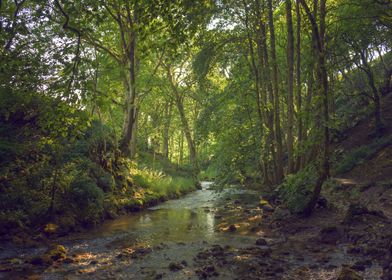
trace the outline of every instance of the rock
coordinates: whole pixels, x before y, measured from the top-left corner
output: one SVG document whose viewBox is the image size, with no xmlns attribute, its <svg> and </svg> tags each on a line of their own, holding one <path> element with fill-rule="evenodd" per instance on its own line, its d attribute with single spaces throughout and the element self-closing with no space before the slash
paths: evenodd
<svg viewBox="0 0 392 280">
<path fill-rule="evenodd" d="M 371 266 L 372 265 L 372 261 L 370 260 L 365 260 L 361 261 L 358 261 L 354 263 L 355 264 L 351 266 L 351 268 L 358 271 L 362 271 L 366 270 L 366 268 Z"/>
<path fill-rule="evenodd" d="M 337 279 L 338 280 L 363 280 L 363 278 L 352 269 L 347 267 L 343 267 Z"/>
<path fill-rule="evenodd" d="M 65 259 L 67 256 L 67 252 L 66 248 L 62 245 L 53 245 L 46 251 L 45 255 L 49 256 L 52 260 L 57 261 L 55 260 Z"/>
<path fill-rule="evenodd" d="M 366 222 L 364 221 L 368 218 L 365 217 L 372 218 L 376 218 L 384 220 L 388 220 L 388 219 L 382 211 L 370 210 L 365 207 L 365 206 L 358 204 L 350 204 L 350 205 L 345 216 L 343 223 L 346 224 L 353 224 L 357 222 Z"/>
<path fill-rule="evenodd" d="M 325 197 L 321 196 L 318 199 L 316 206 L 318 208 L 323 209 L 328 208 L 328 201 Z"/>
<path fill-rule="evenodd" d="M 2 265 L 0 263 L 0 272 L 7 272 L 12 271 L 12 268 L 8 266 Z"/>
<path fill-rule="evenodd" d="M 67 257 L 68 258 L 64 259 L 63 263 L 68 264 L 76 262 L 72 259 Z"/>
<path fill-rule="evenodd" d="M 335 226 L 330 226 L 325 228 L 324 228 L 320 231 L 319 236 L 320 242 L 327 244 L 336 244 L 342 236 L 342 234 L 340 230 Z"/>
<path fill-rule="evenodd" d="M 361 248 L 352 246 L 353 247 L 351 247 L 347 249 L 347 253 L 352 254 L 359 254 L 361 252 Z"/>
<path fill-rule="evenodd" d="M 148 247 L 144 247 L 146 248 L 138 248 L 131 254 L 131 258 L 137 258 L 142 257 L 152 252 L 152 248 Z"/>
<path fill-rule="evenodd" d="M 261 199 L 259 203 L 260 208 L 267 212 L 273 212 L 274 210 L 274 209 L 267 200 L 263 199 Z"/>
<path fill-rule="evenodd" d="M 53 260 L 48 256 L 46 255 L 42 255 L 44 256 L 39 256 L 33 257 L 30 261 L 31 264 L 37 266 L 49 266 L 53 264 Z"/>
<path fill-rule="evenodd" d="M 261 246 L 266 246 L 267 245 L 267 241 L 263 238 L 260 238 L 256 240 L 256 245 Z"/>
<path fill-rule="evenodd" d="M 98 263 L 98 261 L 97 260 L 93 260 L 88 264 L 93 265 L 99 264 Z"/>
<path fill-rule="evenodd" d="M 274 212 L 272 216 L 272 219 L 277 220 L 277 221 L 282 220 L 289 216 L 290 216 L 290 211 L 287 209 L 281 207 L 277 207 Z"/>
<path fill-rule="evenodd" d="M 172 262 L 169 265 L 170 272 L 171 271 L 178 271 L 183 269 L 184 267 L 184 265 L 180 263 L 176 263 Z"/>
<path fill-rule="evenodd" d="M 266 212 L 273 212 L 274 210 L 274 209 L 271 205 L 267 204 L 269 205 L 264 205 L 260 208 Z"/>
<path fill-rule="evenodd" d="M 218 273 L 213 265 L 207 265 L 200 269 L 198 269 L 196 270 L 196 274 L 199 275 L 200 278 L 204 279 L 215 276 L 219 276 L 219 273 Z"/>
<path fill-rule="evenodd" d="M 237 230 L 236 226 L 232 224 L 232 226 L 231 224 L 228 228 L 228 231 L 233 232 Z"/>
<path fill-rule="evenodd" d="M 57 232 L 59 228 L 60 227 L 56 224 L 52 223 L 49 223 L 45 225 L 43 231 L 47 234 L 53 234 L 57 233 Z"/>
<path fill-rule="evenodd" d="M 277 273 L 283 273 L 284 271 L 283 267 L 278 267 L 274 269 L 274 272 Z"/>
</svg>

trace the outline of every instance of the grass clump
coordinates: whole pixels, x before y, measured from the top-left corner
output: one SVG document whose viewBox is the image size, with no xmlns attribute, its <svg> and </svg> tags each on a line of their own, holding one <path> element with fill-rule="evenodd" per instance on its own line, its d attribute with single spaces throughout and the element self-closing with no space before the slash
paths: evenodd
<svg viewBox="0 0 392 280">
<path fill-rule="evenodd" d="M 133 178 L 135 185 L 139 186 L 146 190 L 147 194 L 153 197 L 153 193 L 157 195 L 164 198 L 176 198 L 182 195 L 192 191 L 196 190 L 196 182 L 190 177 L 187 178 L 183 177 L 177 177 L 166 175 L 160 171 L 156 171 L 145 168 L 143 169 L 136 170 L 135 174 Z"/>
<path fill-rule="evenodd" d="M 368 145 L 364 145 L 354 149 L 345 155 L 343 159 L 338 163 L 335 169 L 335 174 L 342 174 L 350 171 L 356 166 L 361 164 L 373 157 L 377 153 L 384 148 L 392 144 L 392 136 L 388 136 L 386 137 L 378 138 Z"/>
</svg>

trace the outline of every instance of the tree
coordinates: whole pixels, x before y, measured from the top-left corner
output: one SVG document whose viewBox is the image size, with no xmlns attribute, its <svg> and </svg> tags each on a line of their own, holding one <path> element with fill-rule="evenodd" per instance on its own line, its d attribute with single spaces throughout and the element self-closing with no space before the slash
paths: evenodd
<svg viewBox="0 0 392 280">
<path fill-rule="evenodd" d="M 287 63 L 288 61 L 287 78 L 288 108 L 287 142 L 288 158 L 288 173 L 292 173 L 294 170 L 294 157 L 293 152 L 294 138 L 293 140 L 294 110 L 293 91 L 294 83 L 294 36 L 292 19 L 292 15 L 291 8 L 292 10 L 291 0 L 285 0 L 286 9 L 287 31 L 287 41 L 288 39 L 287 48 Z"/>
</svg>

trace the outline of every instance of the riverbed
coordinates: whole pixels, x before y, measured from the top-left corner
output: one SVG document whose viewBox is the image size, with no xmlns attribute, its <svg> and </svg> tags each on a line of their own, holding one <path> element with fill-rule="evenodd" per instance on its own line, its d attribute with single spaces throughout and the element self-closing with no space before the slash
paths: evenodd
<svg viewBox="0 0 392 280">
<path fill-rule="evenodd" d="M 217 244 L 228 247 L 244 246 L 254 244 L 257 233 L 245 227 L 238 226 L 234 230 L 233 225 L 240 223 L 242 218 L 239 214 L 238 210 L 244 207 L 248 208 L 257 207 L 259 199 L 259 193 L 253 190 L 239 188 L 235 186 L 218 191 L 212 188 L 212 182 L 201 182 L 202 188 L 179 199 L 168 201 L 140 212 L 123 216 L 111 221 L 107 221 L 100 226 L 82 234 L 74 234 L 56 241 L 64 246 L 75 261 L 68 263 L 58 263 L 44 269 L 39 267 L 21 265 L 14 270 L 0 273 L 0 278 L 5 279 L 19 278 L 28 275 L 36 275 L 43 279 L 153 279 L 157 278 L 176 279 L 199 279 L 192 267 L 196 254 L 205 248 Z M 23 262 L 28 261 L 29 257 L 42 254 L 47 247 L 29 248 L 5 247 L 0 254 L 0 259 L 13 259 L 13 262 Z M 176 269 L 173 264 L 178 264 L 182 269 Z M 225 273 L 220 273 L 220 277 L 225 277 Z"/>
</svg>

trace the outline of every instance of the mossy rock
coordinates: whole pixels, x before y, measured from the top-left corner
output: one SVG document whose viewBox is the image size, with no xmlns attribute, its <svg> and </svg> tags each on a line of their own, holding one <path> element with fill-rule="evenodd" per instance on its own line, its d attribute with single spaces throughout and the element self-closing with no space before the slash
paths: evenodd
<svg viewBox="0 0 392 280">
<path fill-rule="evenodd" d="M 67 252 L 66 248 L 62 245 L 56 245 L 52 246 L 45 252 L 44 257 L 46 256 L 55 261 L 57 260 L 64 259 L 67 257 Z"/>
<path fill-rule="evenodd" d="M 356 272 L 352 269 L 347 267 L 343 267 L 337 279 L 338 280 L 363 280 L 363 278 Z"/>
<path fill-rule="evenodd" d="M 267 200 L 263 199 L 261 199 L 259 203 L 260 208 L 267 212 L 273 212 L 274 210 L 274 209 Z"/>
<path fill-rule="evenodd" d="M 47 234 L 54 234 L 58 232 L 59 226 L 57 224 L 51 223 L 49 223 L 44 226 L 44 230 L 43 231 Z"/>
</svg>

